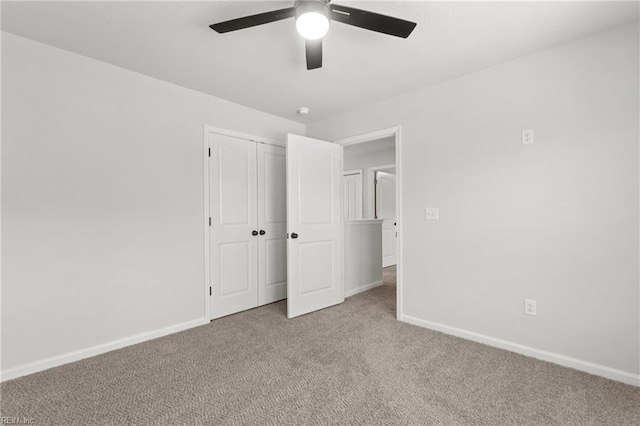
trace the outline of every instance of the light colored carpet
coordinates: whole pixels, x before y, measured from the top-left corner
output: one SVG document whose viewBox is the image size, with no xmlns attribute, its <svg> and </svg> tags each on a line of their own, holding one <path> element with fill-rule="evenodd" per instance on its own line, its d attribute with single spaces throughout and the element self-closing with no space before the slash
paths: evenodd
<svg viewBox="0 0 640 426">
<path fill-rule="evenodd" d="M 286 319 L 284 301 L 228 317 L 197 328 L 1 384 L 3 416 L 32 417 L 38 425 L 145 424 L 254 424 L 324 424 L 384 425 L 529 424 L 640 424 L 640 390 L 634 387 L 395 321 L 395 287 L 392 272 L 387 270 L 388 284 L 349 298 L 344 304 L 291 320 Z"/>
</svg>

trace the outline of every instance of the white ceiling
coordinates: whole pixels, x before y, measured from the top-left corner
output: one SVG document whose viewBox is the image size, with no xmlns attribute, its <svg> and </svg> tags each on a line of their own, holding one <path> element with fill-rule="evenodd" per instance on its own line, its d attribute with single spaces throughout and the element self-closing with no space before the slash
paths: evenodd
<svg viewBox="0 0 640 426">
<path fill-rule="evenodd" d="M 638 2 L 510 2 L 336 1 L 336 3 L 412 20 L 418 23 L 414 33 L 406 40 L 334 23 L 324 41 L 324 67 L 318 70 L 306 71 L 303 40 L 296 33 L 294 20 L 290 19 L 221 35 L 209 29 L 209 24 L 251 14 L 292 6 L 292 1 L 128 2 L 124 1 L 104 2 L 2 2 L 2 26 L 3 30 L 267 112 L 304 123 L 314 121 L 514 58 L 526 55 L 560 43 L 638 19 Z M 309 116 L 298 116 L 295 112 L 301 106 L 312 108 Z"/>
</svg>

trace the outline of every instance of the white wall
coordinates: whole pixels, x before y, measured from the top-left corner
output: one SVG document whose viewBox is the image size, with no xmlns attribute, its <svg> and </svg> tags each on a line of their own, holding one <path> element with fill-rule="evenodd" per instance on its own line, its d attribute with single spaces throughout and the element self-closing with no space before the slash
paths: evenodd
<svg viewBox="0 0 640 426">
<path fill-rule="evenodd" d="M 638 380 L 639 364 L 639 186 L 638 27 L 636 23 L 581 39 L 307 126 L 308 136 L 334 140 L 398 125 L 402 126 L 402 169 L 403 309 L 404 320 L 481 339 L 498 339 L 528 347 L 571 358 L 586 369 L 591 362 L 599 372 Z M 523 316 L 524 298 L 537 299 L 538 317 Z M 535 129 L 535 145 L 521 146 L 521 130 Z M 440 221 L 425 222 L 424 207 L 439 207 Z"/>
<path fill-rule="evenodd" d="M 344 222 L 344 259 L 345 297 L 349 297 L 382 284 L 382 220 L 353 220 Z"/>
<path fill-rule="evenodd" d="M 395 141 L 394 137 L 390 137 L 379 140 L 385 144 L 379 144 L 378 141 L 370 141 L 363 144 L 355 144 L 344 147 L 344 166 L 345 170 L 358 169 L 376 166 L 395 164 Z M 366 147 L 370 145 L 378 147 L 382 149 L 374 149 L 368 150 Z"/>
<path fill-rule="evenodd" d="M 373 180 L 372 167 L 395 164 L 395 137 L 382 138 L 384 139 L 351 145 L 344 147 L 344 171 L 362 169 L 362 186 L 363 194 L 362 198 L 363 206 L 362 213 L 364 218 L 374 218 L 373 199 Z M 381 149 L 371 150 L 367 150 L 367 146 L 383 147 Z"/>
<path fill-rule="evenodd" d="M 203 124 L 284 141 L 286 132 L 304 134 L 305 126 L 16 36 L 2 32 L 2 371 L 11 376 L 54 364 L 67 354 L 173 326 L 190 325 L 204 318 L 203 197 Z"/>
</svg>

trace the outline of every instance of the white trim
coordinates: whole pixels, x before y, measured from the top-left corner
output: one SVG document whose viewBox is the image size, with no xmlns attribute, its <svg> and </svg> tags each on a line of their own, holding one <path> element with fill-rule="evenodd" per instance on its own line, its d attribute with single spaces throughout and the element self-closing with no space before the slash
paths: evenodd
<svg viewBox="0 0 640 426">
<path fill-rule="evenodd" d="M 396 308 L 397 316 L 399 320 L 403 314 L 403 307 L 402 303 L 403 299 L 403 274 L 404 262 L 401 262 L 402 256 L 403 215 L 402 210 L 403 205 L 402 202 L 402 176 L 403 166 L 402 161 L 401 128 L 397 126 L 397 130 L 395 134 L 396 160 L 396 219 L 398 236 L 396 249 L 397 251 L 397 287 L 396 291 L 397 304 Z"/>
<path fill-rule="evenodd" d="M 344 296 L 345 298 L 350 297 L 359 293 L 381 286 L 383 283 L 382 279 L 378 281 L 374 282 L 363 285 L 354 289 L 349 290 L 345 292 Z"/>
<path fill-rule="evenodd" d="M 205 124 L 204 126 L 205 134 L 214 133 L 233 137 L 241 139 L 249 140 L 255 142 L 269 144 L 278 146 L 282 147 L 286 147 L 286 142 L 277 140 L 248 134 L 231 130 L 219 128 Z"/>
<path fill-rule="evenodd" d="M 395 168 L 396 166 L 396 164 L 394 162 L 393 164 L 389 164 L 376 166 L 369 167 L 368 169 L 372 171 L 383 171 L 391 168 Z"/>
<path fill-rule="evenodd" d="M 407 323 L 418 326 L 452 335 L 494 347 L 506 350 L 571 368 L 631 385 L 640 386 L 640 375 L 567 356 L 531 347 L 500 339 L 474 332 L 429 321 L 406 315 L 403 315 L 400 320 Z"/>
<path fill-rule="evenodd" d="M 397 135 L 400 128 L 398 125 L 397 127 L 393 127 L 379 130 L 360 135 L 350 137 L 334 141 L 335 143 L 345 146 L 366 142 L 392 136 L 396 136 L 396 143 L 397 141 Z M 397 163 L 397 157 L 396 160 Z"/>
<path fill-rule="evenodd" d="M 5 381 L 59 366 L 91 357 L 139 343 L 147 341 L 210 323 L 208 319 L 201 318 L 160 329 L 154 331 L 142 333 L 114 341 L 75 351 L 12 368 L 2 372 L 0 381 Z"/>
<path fill-rule="evenodd" d="M 358 175 L 362 176 L 363 170 L 364 169 L 354 169 L 352 170 L 347 170 L 343 171 L 343 176 L 352 175 Z"/>
<path fill-rule="evenodd" d="M 209 223 L 210 213 L 209 162 L 209 136 L 211 127 L 205 124 L 203 131 L 203 160 L 204 192 L 203 196 L 204 204 L 204 214 L 203 218 L 204 222 L 204 265 L 205 269 L 204 274 L 204 306 L 205 318 L 211 318 L 210 283 L 211 283 L 210 272 L 210 228 Z"/>
<path fill-rule="evenodd" d="M 344 147 L 349 145 L 367 142 L 392 136 L 395 136 L 395 154 L 396 176 L 396 214 L 398 238 L 397 239 L 397 276 L 396 307 L 397 319 L 401 320 L 402 316 L 403 280 L 402 241 L 403 226 L 402 205 L 402 160 L 401 137 L 401 126 L 396 126 L 346 138 L 340 139 L 333 142 Z"/>
<path fill-rule="evenodd" d="M 355 226 L 362 225 L 381 224 L 383 221 L 383 219 L 357 219 L 355 220 L 350 220 L 344 221 L 344 226 Z"/>
</svg>

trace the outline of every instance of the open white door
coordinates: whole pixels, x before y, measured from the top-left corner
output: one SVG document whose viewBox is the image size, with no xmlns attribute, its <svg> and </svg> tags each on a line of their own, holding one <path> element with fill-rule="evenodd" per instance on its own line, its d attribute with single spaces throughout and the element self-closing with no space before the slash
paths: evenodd
<svg viewBox="0 0 640 426">
<path fill-rule="evenodd" d="M 382 230 L 382 248 L 383 252 L 382 267 L 386 267 L 396 265 L 397 240 L 396 223 L 395 194 L 395 175 L 378 171 L 376 174 L 376 210 L 378 219 L 383 219 Z"/>
<path fill-rule="evenodd" d="M 287 284 L 288 309 L 287 316 L 291 318 L 344 302 L 343 268 L 342 173 L 342 146 L 332 143 L 291 134 L 287 135 L 287 231 L 289 237 L 287 241 Z"/>
</svg>

